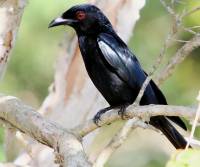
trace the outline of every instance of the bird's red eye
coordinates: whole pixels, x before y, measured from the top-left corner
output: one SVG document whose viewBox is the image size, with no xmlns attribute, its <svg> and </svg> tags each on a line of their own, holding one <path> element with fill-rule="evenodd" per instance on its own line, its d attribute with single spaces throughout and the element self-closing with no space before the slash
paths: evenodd
<svg viewBox="0 0 200 167">
<path fill-rule="evenodd" d="M 76 18 L 79 20 L 83 20 L 87 17 L 86 16 L 85 12 L 81 11 L 77 11 L 79 12 L 76 12 Z"/>
</svg>

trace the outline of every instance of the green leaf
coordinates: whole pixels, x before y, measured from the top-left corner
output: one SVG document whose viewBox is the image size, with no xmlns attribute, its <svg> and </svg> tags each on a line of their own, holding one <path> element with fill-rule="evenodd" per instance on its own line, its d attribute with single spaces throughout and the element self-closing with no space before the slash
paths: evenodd
<svg viewBox="0 0 200 167">
<path fill-rule="evenodd" d="M 166 167 L 199 167 L 200 165 L 200 150 L 191 149 L 187 149 L 189 150 L 178 151 L 174 154 L 172 156 L 170 160 L 167 164 Z"/>
</svg>

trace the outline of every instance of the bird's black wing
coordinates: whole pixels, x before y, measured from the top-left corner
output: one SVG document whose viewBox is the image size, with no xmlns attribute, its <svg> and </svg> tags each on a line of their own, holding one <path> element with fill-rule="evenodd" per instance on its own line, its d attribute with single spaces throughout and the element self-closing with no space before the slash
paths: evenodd
<svg viewBox="0 0 200 167">
<path fill-rule="evenodd" d="M 150 84 L 156 95 L 159 100 L 159 104 L 165 104 L 163 105 L 167 104 L 167 102 L 162 92 L 161 91 L 154 82 L 154 80 L 153 82 L 151 79 Z M 169 119 L 178 125 L 185 130 L 187 130 L 187 128 L 185 124 L 179 117 L 175 116 L 167 116 L 168 120 Z"/>
<path fill-rule="evenodd" d="M 136 58 L 129 50 L 125 44 L 116 37 L 105 33 L 101 33 L 98 38 L 97 40 L 99 48 L 101 53 L 102 58 L 105 59 L 106 62 L 114 73 L 115 73 L 134 90 L 135 90 L 139 91 L 141 87 L 147 76 L 144 72 L 140 66 L 140 65 Z M 186 144 L 187 143 L 183 137 L 170 123 L 164 116 L 156 116 L 151 118 L 149 123 L 162 131 L 165 135 L 171 142 L 176 148 L 185 148 Z M 153 85 L 149 84 L 146 89 L 144 93 L 145 101 L 143 104 L 160 104 L 159 100 L 159 96 L 157 97 L 156 93 L 161 93 L 158 89 L 156 85 L 152 84 Z M 173 121 L 177 123 L 177 118 Z"/>
<path fill-rule="evenodd" d="M 157 99 L 159 100 L 159 104 L 167 105 L 167 102 L 165 97 L 161 91 L 158 87 L 154 82 L 155 81 L 151 80 L 150 83 L 151 86 L 156 95 Z M 187 128 L 185 124 L 179 117 L 175 116 L 167 116 L 168 120 L 169 119 L 178 125 L 185 130 L 187 130 Z M 145 71 L 143 72 L 147 75 L 146 76 L 148 75 Z"/>
<path fill-rule="evenodd" d="M 120 42 L 112 36 L 108 34 L 104 33 L 101 33 L 98 38 L 97 40 L 99 48 L 102 53 L 103 56 L 106 61 L 117 75 L 131 87 L 131 88 L 136 89 L 140 89 L 147 76 L 146 72 L 143 71 L 138 61 L 135 56 L 131 53 L 125 44 L 121 41 Z M 151 97 L 151 100 L 155 95 L 156 97 L 158 105 L 159 104 L 167 104 L 167 102 L 163 94 L 154 82 L 151 79 L 150 84 L 150 88 L 149 86 L 146 88 L 148 93 L 147 92 L 147 96 Z M 181 127 L 186 130 L 187 129 L 183 121 L 178 117 L 168 117 L 168 118 Z"/>
<path fill-rule="evenodd" d="M 98 37 L 97 40 L 99 48 L 103 56 L 103 57 L 110 66 L 115 73 L 125 82 L 132 88 L 135 89 L 139 89 L 142 85 L 144 81 L 146 78 L 146 76 L 141 68 L 139 63 L 136 58 L 129 50 L 123 42 L 119 42 L 116 38 L 111 35 L 105 33 L 101 33 Z"/>
</svg>

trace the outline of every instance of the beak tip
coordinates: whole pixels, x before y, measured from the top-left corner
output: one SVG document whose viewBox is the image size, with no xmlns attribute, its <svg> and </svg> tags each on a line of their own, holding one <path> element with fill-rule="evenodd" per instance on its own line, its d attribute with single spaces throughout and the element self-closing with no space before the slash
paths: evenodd
<svg viewBox="0 0 200 167">
<path fill-rule="evenodd" d="M 48 28 L 48 29 L 52 28 L 52 27 L 49 23 Z"/>
<path fill-rule="evenodd" d="M 48 26 L 48 28 L 51 28 L 55 26 L 55 20 L 54 20 L 50 22 Z"/>
<path fill-rule="evenodd" d="M 49 28 L 56 27 L 54 26 L 66 25 L 70 25 L 74 23 L 75 21 L 71 19 L 64 19 L 61 17 L 59 17 L 50 22 L 49 26 L 47 27 Z"/>
</svg>

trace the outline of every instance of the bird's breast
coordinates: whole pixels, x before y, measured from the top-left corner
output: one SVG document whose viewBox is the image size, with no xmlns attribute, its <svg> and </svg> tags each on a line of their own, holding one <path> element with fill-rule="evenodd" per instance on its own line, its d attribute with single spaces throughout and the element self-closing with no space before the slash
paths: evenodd
<svg viewBox="0 0 200 167">
<path fill-rule="evenodd" d="M 126 103 L 131 103 L 133 102 L 135 97 L 130 87 L 123 81 L 119 78 L 117 74 L 112 71 L 112 70 L 105 61 L 102 56 L 101 53 L 98 48 L 97 41 L 93 40 L 85 39 L 79 39 L 79 45 L 86 69 L 92 81 L 96 87 L 101 93 L 111 106 L 112 105 L 118 105 Z"/>
</svg>

